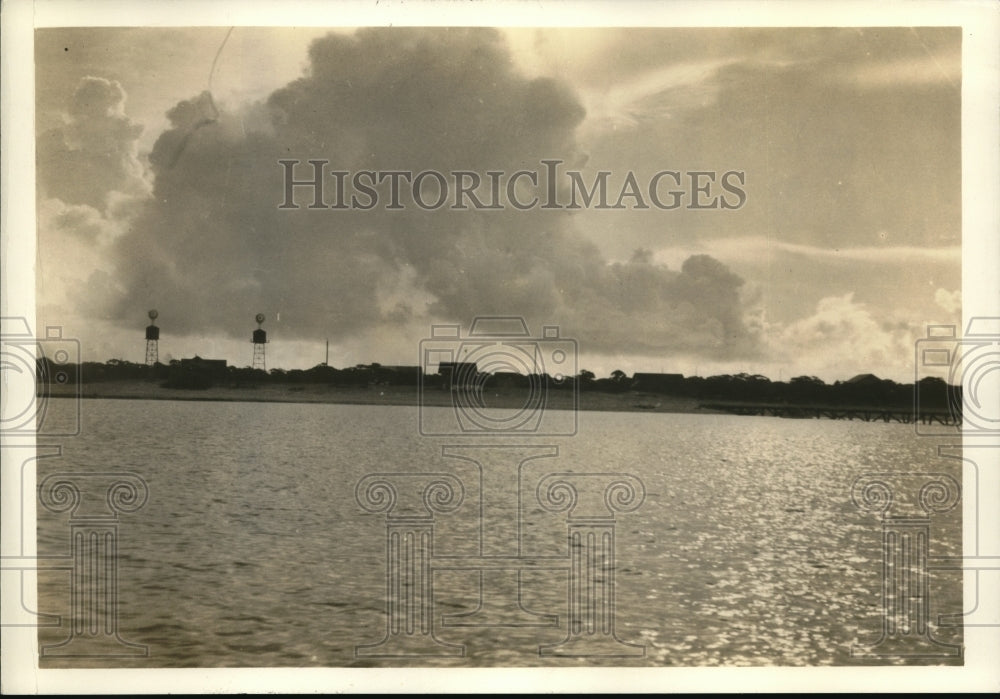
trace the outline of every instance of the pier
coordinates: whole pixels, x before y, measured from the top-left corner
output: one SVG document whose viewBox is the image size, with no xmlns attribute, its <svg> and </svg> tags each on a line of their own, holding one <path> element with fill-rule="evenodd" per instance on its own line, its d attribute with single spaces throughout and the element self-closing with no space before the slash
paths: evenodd
<svg viewBox="0 0 1000 699">
<path fill-rule="evenodd" d="M 805 419 L 817 419 L 821 418 L 834 419 L 859 420 L 867 422 L 895 422 L 908 424 L 917 423 L 961 426 L 962 418 L 960 411 L 940 410 L 922 410 L 918 411 L 913 408 L 889 407 L 850 407 L 840 406 L 832 407 L 782 404 L 754 404 L 729 402 L 700 403 L 699 408 L 739 415 L 753 415 Z"/>
</svg>

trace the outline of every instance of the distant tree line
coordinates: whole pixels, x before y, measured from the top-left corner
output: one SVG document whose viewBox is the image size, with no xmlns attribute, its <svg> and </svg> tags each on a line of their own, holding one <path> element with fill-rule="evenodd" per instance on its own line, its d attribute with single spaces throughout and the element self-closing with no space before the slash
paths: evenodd
<svg viewBox="0 0 1000 699">
<path fill-rule="evenodd" d="M 950 386 L 942 379 L 927 376 L 915 384 L 902 384 L 868 375 L 829 384 L 814 376 L 799 376 L 786 381 L 773 381 L 764 376 L 747 374 L 684 377 L 678 374 L 636 374 L 631 377 L 621 370 L 614 370 L 608 377 L 598 378 L 593 372 L 582 370 L 575 376 L 556 379 L 545 374 L 530 376 L 511 374 L 479 374 L 473 378 L 485 388 L 525 388 L 544 384 L 550 390 L 576 390 L 580 392 L 639 393 L 689 398 L 704 401 L 843 406 L 912 406 L 917 391 L 922 408 L 945 409 L 951 400 L 961 401 L 961 386 Z M 246 387 L 267 384 L 323 384 L 348 387 L 387 386 L 417 386 L 422 379 L 425 388 L 448 390 L 449 377 L 438 374 L 422 375 L 419 367 L 394 367 L 373 363 L 339 369 L 321 364 L 305 370 L 272 369 L 268 372 L 248 367 L 225 366 L 222 360 L 176 360 L 151 366 L 115 359 L 105 362 L 59 365 L 45 358 L 38 361 L 40 373 L 65 383 L 76 382 L 83 383 L 130 380 L 154 381 L 165 387 L 203 389 L 211 386 Z"/>
<path fill-rule="evenodd" d="M 164 387 L 202 389 L 214 386 L 241 387 L 265 384 L 329 384 L 343 386 L 393 385 L 416 386 L 420 376 L 416 367 L 384 367 L 377 363 L 339 369 L 322 364 L 306 370 L 271 369 L 267 372 L 249 367 L 225 366 L 223 360 L 203 360 L 199 358 L 158 363 L 152 366 L 114 359 L 104 363 L 84 362 L 78 365 L 59 365 L 45 358 L 39 360 L 40 370 L 50 376 L 61 375 L 64 382 L 90 383 L 137 380 L 157 382 Z"/>
<path fill-rule="evenodd" d="M 754 374 L 718 375 L 709 377 L 670 375 L 673 380 L 669 382 L 643 381 L 640 377 L 655 377 L 659 375 L 637 374 L 631 378 L 617 369 L 608 378 L 598 379 L 590 372 L 582 371 L 578 380 L 582 391 L 591 390 L 617 392 L 636 391 L 648 394 L 668 395 L 703 400 L 768 404 L 783 404 L 849 406 L 875 405 L 897 407 L 912 406 L 915 398 L 914 391 L 918 389 L 921 406 L 944 409 L 951 398 L 961 401 L 961 386 L 951 387 L 943 380 L 933 377 L 925 377 L 916 384 L 902 384 L 868 375 L 849 381 L 837 381 L 831 385 L 814 376 L 799 376 L 786 381 L 774 381 L 764 376 Z"/>
</svg>

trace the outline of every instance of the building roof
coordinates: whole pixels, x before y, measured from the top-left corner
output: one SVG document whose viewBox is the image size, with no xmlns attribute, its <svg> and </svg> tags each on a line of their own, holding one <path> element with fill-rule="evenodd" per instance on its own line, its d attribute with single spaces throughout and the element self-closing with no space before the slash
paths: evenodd
<svg viewBox="0 0 1000 699">
<path fill-rule="evenodd" d="M 181 358 L 181 363 L 207 364 L 218 365 L 226 365 L 228 360 L 222 359 L 210 359 L 202 358 L 197 355 L 192 358 Z"/>
<path fill-rule="evenodd" d="M 878 377 L 869 373 L 856 375 L 845 383 L 852 384 L 880 383 L 882 380 Z"/>
</svg>

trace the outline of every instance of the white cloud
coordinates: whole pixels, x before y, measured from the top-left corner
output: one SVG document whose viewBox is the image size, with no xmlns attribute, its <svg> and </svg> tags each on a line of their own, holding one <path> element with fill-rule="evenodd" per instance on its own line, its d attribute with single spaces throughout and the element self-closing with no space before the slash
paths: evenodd
<svg viewBox="0 0 1000 699">
<path fill-rule="evenodd" d="M 961 62 L 956 53 L 929 54 L 923 57 L 912 57 L 891 61 L 884 61 L 857 67 L 840 75 L 840 80 L 846 83 L 863 87 L 890 87 L 931 85 L 945 83 L 958 89 L 961 79 Z"/>
<path fill-rule="evenodd" d="M 627 80 L 608 85 L 601 89 L 582 90 L 582 98 L 588 116 L 582 127 L 583 131 L 609 129 L 632 128 L 650 120 L 672 118 L 675 114 L 695 108 L 704 108 L 716 103 L 719 87 L 713 79 L 721 68 L 734 62 L 732 58 L 689 63 L 673 64 L 653 69 Z"/>
<path fill-rule="evenodd" d="M 103 212 L 109 204 L 109 193 L 114 192 L 135 196 L 147 196 L 151 188 L 138 157 L 138 139 L 143 129 L 126 115 L 124 107 L 126 96 L 119 82 L 89 75 L 80 81 L 69 105 L 64 127 L 50 130 L 39 137 L 37 155 L 40 192 L 43 197 L 56 198 L 73 205 L 87 205 Z"/>
<path fill-rule="evenodd" d="M 950 291 L 940 288 L 935 291 L 935 302 L 943 309 L 949 313 L 960 313 L 961 309 L 961 290 Z"/>
<path fill-rule="evenodd" d="M 852 292 L 839 296 L 825 297 L 819 301 L 813 314 L 788 324 L 773 326 L 769 329 L 771 347 L 776 361 L 803 368 L 808 367 L 822 378 L 843 380 L 860 373 L 871 373 L 898 381 L 912 381 L 914 368 L 913 361 L 915 341 L 922 336 L 922 327 L 893 318 L 890 312 L 880 312 L 865 304 L 856 302 Z"/>
<path fill-rule="evenodd" d="M 91 206 L 81 204 L 71 205 L 56 199 L 48 199 L 40 202 L 38 208 L 38 262 L 36 280 L 40 306 L 50 310 L 61 309 L 64 317 L 67 311 L 78 312 L 85 303 L 89 305 L 98 294 L 93 285 L 100 273 L 105 275 L 113 268 L 105 255 L 108 243 L 121 234 L 121 222 L 108 218 Z"/>
<path fill-rule="evenodd" d="M 838 248 L 823 247 L 799 244 L 762 236 L 730 237 L 703 241 L 693 245 L 680 248 L 664 248 L 656 251 L 653 259 L 665 265 L 692 254 L 703 253 L 711 254 L 725 260 L 735 259 L 757 261 L 765 261 L 779 254 L 797 255 L 811 258 L 852 263 L 868 263 L 878 265 L 929 262 L 953 262 L 956 266 L 961 264 L 961 246 L 926 247 L 910 246 L 858 246 Z"/>
</svg>

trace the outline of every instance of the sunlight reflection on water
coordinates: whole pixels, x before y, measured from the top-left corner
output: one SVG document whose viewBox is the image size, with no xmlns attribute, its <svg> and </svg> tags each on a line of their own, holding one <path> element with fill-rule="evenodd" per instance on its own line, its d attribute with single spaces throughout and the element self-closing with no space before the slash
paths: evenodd
<svg viewBox="0 0 1000 699">
<path fill-rule="evenodd" d="M 878 519 L 855 508 L 850 493 L 853 478 L 868 471 L 941 471 L 960 479 L 960 463 L 936 457 L 935 444 L 914 437 L 912 425 L 679 414 L 581 413 L 578 435 L 561 439 L 522 439 L 525 443 L 558 445 L 559 457 L 527 462 L 522 472 L 522 545 L 525 556 L 566 556 L 566 520 L 538 508 L 533 486 L 550 471 L 629 472 L 642 480 L 646 497 L 641 509 L 616 515 L 617 636 L 625 642 L 646 646 L 645 658 L 540 658 L 537 647 L 557 643 L 566 637 L 567 577 L 566 568 L 525 572 L 521 585 L 526 608 L 559 616 L 558 626 L 533 628 L 438 627 L 435 633 L 443 642 L 466 645 L 465 658 L 356 659 L 355 645 L 377 642 L 385 631 L 385 516 L 363 513 L 355 498 L 355 484 L 369 472 L 450 472 L 462 479 L 466 489 L 463 507 L 436 520 L 435 555 L 475 555 L 478 541 L 478 484 L 473 464 L 441 457 L 443 444 L 464 444 L 463 438 L 425 438 L 418 435 L 416 409 L 407 407 L 87 400 L 82 435 L 64 442 L 64 457 L 38 462 L 38 481 L 51 471 L 132 471 L 148 482 L 149 498 L 143 510 L 121 517 L 119 551 L 120 632 L 124 639 L 149 646 L 149 657 L 132 660 L 45 660 L 42 667 L 345 666 L 815 665 L 873 663 L 850 659 L 850 645 L 877 640 L 881 626 L 881 529 Z M 437 570 L 433 577 L 436 616 L 475 610 L 478 585 L 475 570 Z M 931 572 L 932 615 L 962 611 L 960 570 Z M 961 507 L 932 520 L 931 556 L 961 555 Z M 66 516 L 39 509 L 39 554 L 64 555 L 68 542 Z M 68 573 L 39 574 L 41 611 L 68 614 Z M 501 521 L 517 522 L 517 497 L 493 505 Z M 65 628 L 40 629 L 41 644 L 64 639 Z M 960 644 L 961 629 L 934 629 L 938 639 Z"/>
</svg>

